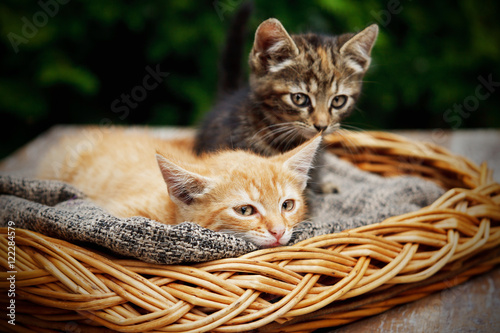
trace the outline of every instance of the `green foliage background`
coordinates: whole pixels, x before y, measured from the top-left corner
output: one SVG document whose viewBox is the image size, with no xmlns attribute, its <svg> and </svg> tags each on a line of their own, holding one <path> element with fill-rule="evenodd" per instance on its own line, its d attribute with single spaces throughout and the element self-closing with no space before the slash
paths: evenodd
<svg viewBox="0 0 500 333">
<path fill-rule="evenodd" d="M 242 0 L 178 1 L 48 0 L 3 0 L 0 4 L 0 138 L 2 143 L 0 157 L 4 156 L 55 124 L 138 124 L 194 126 L 213 104 L 216 90 L 218 57 L 230 19 Z M 347 121 L 348 125 L 364 129 L 500 127 L 500 91 L 495 91 L 468 111 L 458 111 L 461 104 L 473 102 L 480 76 L 499 82 L 500 37 L 499 2 L 494 0 L 477 1 L 471 0 L 413 1 L 409 0 L 365 1 L 341 0 L 280 1 L 254 0 L 255 8 L 250 25 L 247 46 L 249 51 L 253 33 L 260 22 L 270 17 L 279 18 L 290 33 L 309 32 L 331 34 L 359 30 L 372 23 L 379 23 L 381 32 L 373 53 L 372 67 L 365 79 L 364 91 L 356 113 Z M 167 78 L 126 114 L 117 112 L 111 106 L 112 102 L 143 83 L 147 66 L 169 73 Z M 35 27 L 35 33 L 26 27 L 27 21 Z"/>
</svg>

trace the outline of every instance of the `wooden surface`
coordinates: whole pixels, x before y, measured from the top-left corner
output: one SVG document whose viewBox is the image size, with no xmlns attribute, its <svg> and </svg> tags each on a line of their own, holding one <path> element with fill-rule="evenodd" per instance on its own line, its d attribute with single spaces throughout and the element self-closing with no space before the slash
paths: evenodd
<svg viewBox="0 0 500 333">
<path fill-rule="evenodd" d="M 377 316 L 367 318 L 340 328 L 319 330 L 322 332 L 348 333 L 367 332 L 385 332 L 389 333 L 414 332 L 500 332 L 500 267 L 458 286 L 447 289 L 412 303 L 394 308 Z M 455 153 L 466 157 L 478 164 L 486 161 L 489 167 L 494 170 L 494 179 L 500 183 L 500 130 L 486 130 L 450 131 L 432 130 L 430 131 L 394 131 L 394 132 L 416 140 L 429 142 L 443 146 Z"/>
<path fill-rule="evenodd" d="M 332 330 L 324 330 L 323 332 L 347 333 L 356 332 L 385 332 L 389 333 L 406 332 L 500 332 L 500 268 L 475 278 L 461 285 L 444 290 L 415 302 L 394 308 L 375 317 L 367 318 L 344 327 Z"/>
</svg>

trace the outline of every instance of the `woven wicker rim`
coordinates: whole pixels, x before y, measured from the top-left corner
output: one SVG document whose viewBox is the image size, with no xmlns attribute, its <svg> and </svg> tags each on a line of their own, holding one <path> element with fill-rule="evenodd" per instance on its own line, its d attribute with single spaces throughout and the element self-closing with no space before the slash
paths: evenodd
<svg viewBox="0 0 500 333">
<path fill-rule="evenodd" d="M 16 327 L 18 331 L 32 332 L 80 329 L 85 332 L 106 332 L 110 330 L 125 332 L 204 332 L 208 331 L 237 332 L 252 330 L 275 332 L 308 332 L 318 328 L 341 325 L 382 312 L 396 305 L 412 301 L 439 290 L 464 282 L 470 277 L 487 271 L 499 262 L 500 228 L 500 185 L 492 181 L 491 173 L 485 164 L 478 166 L 463 157 L 453 155 L 441 147 L 425 143 L 414 142 L 392 134 L 379 132 L 364 132 L 331 136 L 327 139 L 332 152 L 364 169 L 386 176 L 412 174 L 430 179 L 451 189 L 429 207 L 374 224 L 340 233 L 311 238 L 292 246 L 261 250 L 240 257 L 220 260 L 190 266 L 154 265 L 135 260 L 118 260 L 104 257 L 93 251 L 22 229 L 16 229 Z M 9 246 L 6 227 L 0 230 L 0 263 L 4 269 L 0 276 L 0 290 L 9 290 L 7 256 Z M 0 326 L 7 331 L 13 328 L 1 320 Z"/>
</svg>

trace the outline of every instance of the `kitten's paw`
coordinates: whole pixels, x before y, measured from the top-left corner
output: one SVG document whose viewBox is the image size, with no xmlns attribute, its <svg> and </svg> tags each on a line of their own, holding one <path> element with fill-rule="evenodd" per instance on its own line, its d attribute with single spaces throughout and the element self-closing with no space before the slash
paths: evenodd
<svg viewBox="0 0 500 333">
<path fill-rule="evenodd" d="M 327 183 L 320 184 L 319 189 L 321 194 L 336 194 L 340 192 L 338 187 L 335 183 L 331 182 L 327 182 Z"/>
<path fill-rule="evenodd" d="M 331 182 L 324 182 L 326 183 L 321 183 L 313 185 L 308 186 L 309 191 L 310 191 L 316 194 L 335 194 L 340 192 L 339 188 L 335 183 Z"/>
</svg>

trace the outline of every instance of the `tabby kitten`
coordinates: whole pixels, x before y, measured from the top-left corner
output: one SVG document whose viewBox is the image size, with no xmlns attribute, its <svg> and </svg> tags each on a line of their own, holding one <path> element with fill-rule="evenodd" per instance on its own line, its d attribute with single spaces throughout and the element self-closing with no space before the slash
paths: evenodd
<svg viewBox="0 0 500 333">
<path fill-rule="evenodd" d="M 261 247 L 270 247 L 287 244 L 290 239 L 293 227 L 303 220 L 306 209 L 303 195 L 308 173 L 321 138 L 317 137 L 289 152 L 268 158 L 244 151 L 229 151 L 197 157 L 192 153 L 193 139 L 165 141 L 143 132 L 132 132 L 121 129 L 105 129 L 91 128 L 62 139 L 44 158 L 38 170 L 38 178 L 60 180 L 71 184 L 85 193 L 90 199 L 113 215 L 120 217 L 142 216 L 168 224 L 177 224 L 189 220 L 212 230 L 235 234 Z"/>
<path fill-rule="evenodd" d="M 226 148 L 239 148 L 248 149 L 265 156 L 271 156 L 293 149 L 319 133 L 323 135 L 331 133 L 340 127 L 340 123 L 352 110 L 360 94 L 363 77 L 371 61 L 370 54 L 378 33 L 378 26 L 374 24 L 356 34 L 349 33 L 336 36 L 326 36 L 315 34 L 289 35 L 280 22 L 272 18 L 261 23 L 256 32 L 253 47 L 249 56 L 250 74 L 250 85 L 221 100 L 203 121 L 198 131 L 195 146 L 196 154 Z"/>
</svg>

